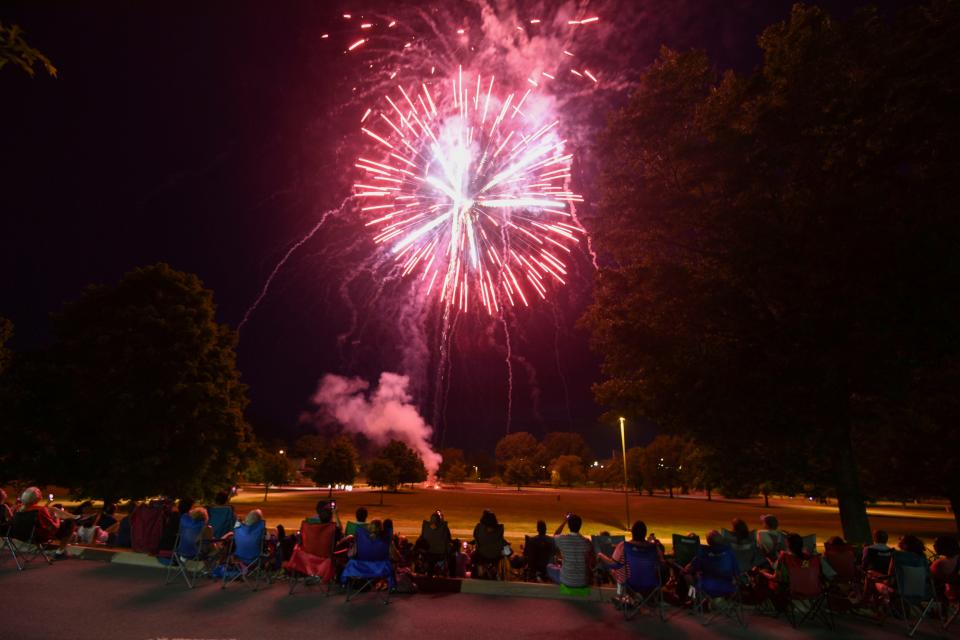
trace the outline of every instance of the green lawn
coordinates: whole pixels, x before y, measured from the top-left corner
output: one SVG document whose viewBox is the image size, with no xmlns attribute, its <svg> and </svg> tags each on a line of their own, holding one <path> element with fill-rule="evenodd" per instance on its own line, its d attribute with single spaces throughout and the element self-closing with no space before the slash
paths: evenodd
<svg viewBox="0 0 960 640">
<path fill-rule="evenodd" d="M 362 505 L 369 509 L 371 518 L 392 518 L 398 531 L 409 536 L 418 535 L 421 521 L 437 508 L 443 511 L 455 536 L 469 536 L 483 509 L 493 508 L 512 542 L 522 541 L 522 535 L 534 532 L 537 519 L 545 519 L 551 534 L 566 511 L 576 512 L 584 519 L 584 534 L 595 534 L 604 531 L 623 533 L 625 510 L 623 493 L 605 490 L 529 488 L 521 491 L 482 484 L 467 484 L 460 488 L 431 489 L 421 488 L 384 494 L 382 507 L 379 492 L 363 490 L 333 492 L 342 520 L 352 519 L 355 509 Z M 671 534 L 693 531 L 703 536 L 709 529 L 727 527 L 733 517 L 743 517 L 751 528 L 756 528 L 763 513 L 776 514 L 784 530 L 805 534 L 816 534 L 820 543 L 829 537 L 841 533 L 836 505 L 818 506 L 801 499 L 771 499 L 770 509 L 765 508 L 761 499 L 731 501 L 718 498 L 708 502 L 703 496 L 649 497 L 633 493 L 630 498 L 631 519 L 642 519 L 659 538 L 669 540 Z M 870 510 L 871 526 L 888 530 L 893 541 L 902 534 L 911 533 L 929 540 L 938 535 L 957 534 L 953 518 L 942 505 L 886 506 Z M 263 502 L 263 488 L 249 487 L 232 500 L 239 514 L 255 507 L 263 509 L 268 525 L 284 524 L 286 528 L 296 528 L 302 518 L 312 513 L 317 500 L 328 495 L 326 490 L 271 490 L 268 500 Z"/>
</svg>

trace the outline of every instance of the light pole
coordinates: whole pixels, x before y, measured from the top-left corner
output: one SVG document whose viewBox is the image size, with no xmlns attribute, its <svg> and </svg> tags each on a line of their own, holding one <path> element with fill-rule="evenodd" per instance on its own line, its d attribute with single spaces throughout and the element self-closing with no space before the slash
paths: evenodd
<svg viewBox="0 0 960 640">
<path fill-rule="evenodd" d="M 627 461 L 625 443 L 625 417 L 619 417 L 621 441 L 623 458 L 624 484 L 626 519 L 626 524 L 625 528 L 629 529 L 631 525 L 630 521 L 629 500 L 629 489 L 627 469 Z"/>
</svg>

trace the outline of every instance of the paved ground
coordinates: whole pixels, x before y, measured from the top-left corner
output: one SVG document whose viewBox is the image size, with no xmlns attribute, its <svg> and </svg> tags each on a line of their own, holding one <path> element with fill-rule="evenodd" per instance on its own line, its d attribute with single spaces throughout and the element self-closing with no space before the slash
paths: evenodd
<svg viewBox="0 0 960 640">
<path fill-rule="evenodd" d="M 206 583 L 191 591 L 181 584 L 163 585 L 161 570 L 77 560 L 60 561 L 51 567 L 35 564 L 18 574 L 8 559 L 0 567 L 0 601 L 4 602 L 0 638 L 22 640 L 65 638 L 80 640 L 147 639 L 235 640 L 333 638 L 448 640 L 462 638 L 473 640 L 516 638 L 588 640 L 614 638 L 905 638 L 902 629 L 889 624 L 881 629 L 865 622 L 843 619 L 834 633 L 817 627 L 795 631 L 783 621 L 750 614 L 746 631 L 722 622 L 705 629 L 687 612 L 674 610 L 666 623 L 644 618 L 627 622 L 608 604 L 458 594 L 399 596 L 388 607 L 371 597 L 345 604 L 343 596 L 324 597 L 317 590 L 288 596 L 283 584 L 255 593 L 238 586 L 222 592 L 216 584 Z M 946 637 L 929 631 L 917 637 Z"/>
</svg>

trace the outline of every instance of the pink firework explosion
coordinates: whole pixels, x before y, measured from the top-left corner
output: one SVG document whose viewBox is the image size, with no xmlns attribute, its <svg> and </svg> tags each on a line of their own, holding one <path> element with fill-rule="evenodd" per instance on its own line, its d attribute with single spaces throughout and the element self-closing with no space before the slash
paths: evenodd
<svg viewBox="0 0 960 640">
<path fill-rule="evenodd" d="M 364 173 L 353 187 L 375 241 L 394 258 L 404 277 L 415 277 L 425 297 L 436 296 L 442 304 L 464 311 L 481 307 L 493 315 L 503 305 L 528 304 L 534 295 L 545 299 L 550 283 L 565 284 L 567 255 L 585 233 L 573 214 L 573 204 L 583 199 L 569 189 L 573 154 L 567 153 L 548 100 L 538 100 L 535 80 L 525 92 L 499 93 L 494 76 L 464 74 L 462 68 L 446 82 L 396 88 L 395 95 L 383 95 L 383 104 L 364 112 L 361 130 L 371 141 L 370 147 L 354 165 Z"/>
</svg>

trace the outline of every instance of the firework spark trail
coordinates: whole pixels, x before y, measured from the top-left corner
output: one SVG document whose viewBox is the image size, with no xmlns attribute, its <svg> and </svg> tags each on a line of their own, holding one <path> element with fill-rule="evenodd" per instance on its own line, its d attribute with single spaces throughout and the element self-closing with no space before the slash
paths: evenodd
<svg viewBox="0 0 960 640">
<path fill-rule="evenodd" d="M 324 224 L 330 216 L 342 210 L 349 198 L 341 203 L 340 207 L 326 211 L 321 218 L 310 231 L 299 240 L 291 246 L 274 268 L 266 280 L 257 298 L 245 312 L 242 319 L 237 328 L 238 335 L 249 319 L 251 315 L 257 308 L 268 292 L 272 282 L 282 268 L 294 252 L 311 239 Z"/>
<path fill-rule="evenodd" d="M 508 325 L 501 309 L 501 313 L 500 320 L 504 329 L 506 353 L 505 358 L 505 362 L 507 369 L 507 379 L 508 383 L 507 398 L 506 427 L 506 433 L 510 435 L 512 424 L 513 384 L 512 347 L 511 342 L 511 338 Z"/>
<path fill-rule="evenodd" d="M 557 371 L 560 378 L 563 391 L 569 426 L 573 428 L 574 424 L 570 401 L 568 383 L 561 363 L 560 348 L 560 336 L 561 332 L 560 315 L 557 303 L 551 303 L 554 321 L 554 352 Z"/>
</svg>

